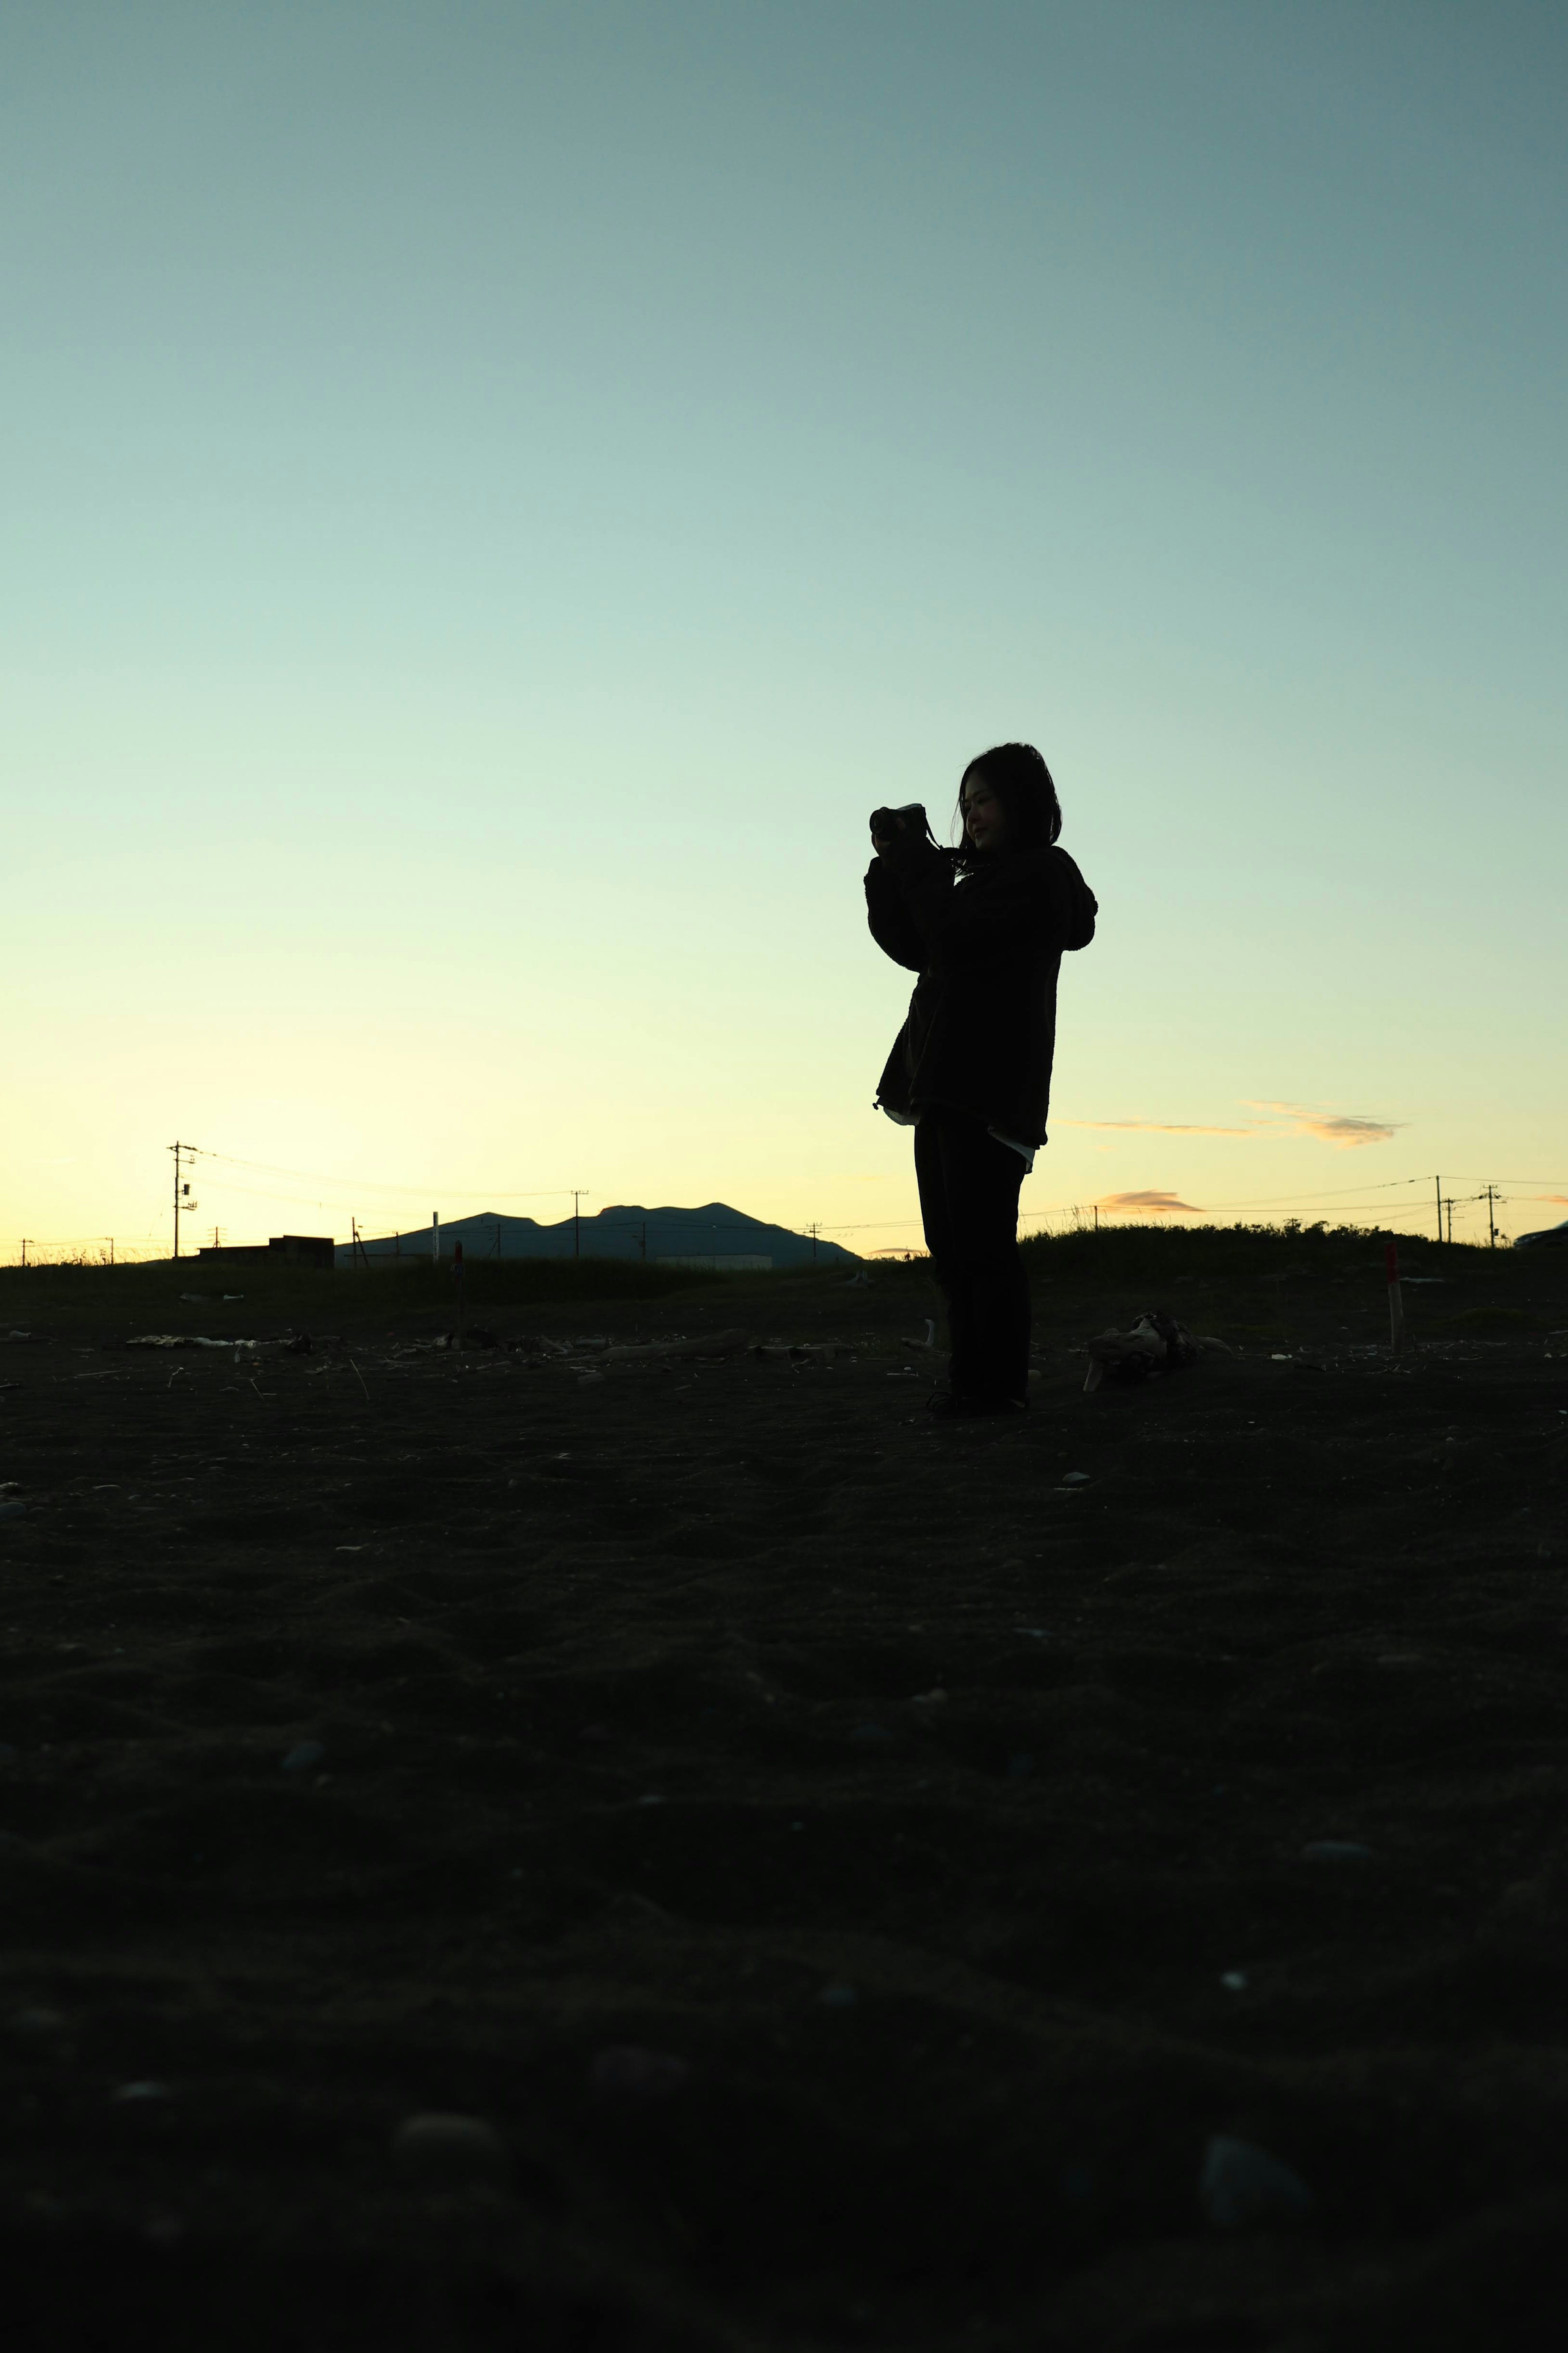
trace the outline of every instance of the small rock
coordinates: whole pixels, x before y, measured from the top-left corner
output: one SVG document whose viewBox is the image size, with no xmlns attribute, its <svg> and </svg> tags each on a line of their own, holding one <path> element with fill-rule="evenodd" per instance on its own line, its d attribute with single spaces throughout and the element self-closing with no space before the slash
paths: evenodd
<svg viewBox="0 0 1568 2353">
<path fill-rule="evenodd" d="M 170 2099 L 172 2095 L 169 2086 L 162 2082 L 151 2079 L 141 2079 L 123 2084 L 115 2088 L 110 2095 L 112 2102 L 119 2104 L 136 2104 L 163 2102 Z"/>
<path fill-rule="evenodd" d="M 1234 1992 L 1237 1992 L 1247 1989 L 1249 1979 L 1245 1972 L 1237 1970 L 1231 1970 L 1221 1974 L 1220 1982 L 1226 1989 Z"/>
<path fill-rule="evenodd" d="M 1361 1842 L 1332 1840 L 1309 1841 L 1301 1850 L 1301 1860 L 1313 1862 L 1363 1862 L 1372 1859 L 1374 1850 Z"/>
<path fill-rule="evenodd" d="M 1226 2136 L 1215 2136 L 1208 2141 L 1199 2183 L 1199 2200 L 1207 2221 L 1220 2228 L 1234 2229 L 1273 2219 L 1297 2219 L 1310 2211 L 1314 2201 L 1310 2189 L 1293 2169 L 1256 2145 Z"/>
<path fill-rule="evenodd" d="M 670 2096 L 684 2087 L 689 2076 L 689 2063 L 679 2056 L 634 2045 L 616 2045 L 598 2052 L 589 2068 L 589 2086 L 595 2099 L 607 2105 L 641 2105 Z"/>
<path fill-rule="evenodd" d="M 890 1742 L 895 1736 L 892 1732 L 879 1724 L 873 1722 L 864 1722 L 855 1726 L 850 1735 L 851 1738 L 861 1743 L 869 1744 Z"/>
<path fill-rule="evenodd" d="M 1080 1472 L 1070 1472 L 1064 1474 L 1059 1483 L 1065 1486 L 1078 1486 L 1090 1483 L 1090 1475 Z"/>
<path fill-rule="evenodd" d="M 944 1688 L 938 1686 L 926 1693 L 912 1695 L 910 1704 L 915 1706 L 926 1706 L 946 1704 L 950 1695 Z"/>
<path fill-rule="evenodd" d="M 16 1520 L 26 1515 L 26 1505 L 21 1502 L 13 1500 L 0 1501 L 0 1521 L 8 1521 Z"/>
<path fill-rule="evenodd" d="M 429 2112 L 408 2116 L 396 2127 L 392 2145 L 394 2158 L 400 2170 L 413 2179 L 447 2186 L 504 2179 L 511 2168 L 506 2145 L 493 2127 L 480 2118 L 455 2113 Z"/>
<path fill-rule="evenodd" d="M 280 1760 L 282 1770 L 292 1772 L 305 1771 L 318 1764 L 325 1753 L 322 1744 L 307 1740 L 296 1744 Z"/>
</svg>

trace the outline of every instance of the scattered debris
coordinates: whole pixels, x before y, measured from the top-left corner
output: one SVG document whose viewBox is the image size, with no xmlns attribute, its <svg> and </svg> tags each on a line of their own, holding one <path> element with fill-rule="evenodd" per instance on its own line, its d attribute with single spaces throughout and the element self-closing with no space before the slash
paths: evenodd
<svg viewBox="0 0 1568 2353">
<path fill-rule="evenodd" d="M 254 1348 L 260 1344 L 249 1339 L 215 1337 L 185 1335 L 156 1334 L 132 1337 L 123 1344 L 128 1348 L 153 1348 L 167 1350 L 198 1347 L 231 1349 Z"/>
<path fill-rule="evenodd" d="M 237 1352 L 277 1349 L 289 1354 L 310 1354 L 320 1347 L 341 1345 L 341 1335 L 323 1335 L 314 1339 L 308 1333 L 289 1338 L 259 1339 L 243 1336 L 215 1337 L 209 1335 L 164 1334 L 142 1335 L 114 1345 L 132 1349 L 220 1349 Z"/>
</svg>

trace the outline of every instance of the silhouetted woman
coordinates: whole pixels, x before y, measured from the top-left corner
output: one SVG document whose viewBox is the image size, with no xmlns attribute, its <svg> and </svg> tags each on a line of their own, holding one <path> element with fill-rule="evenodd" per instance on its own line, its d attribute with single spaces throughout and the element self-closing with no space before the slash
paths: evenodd
<svg viewBox="0 0 1568 2353">
<path fill-rule="evenodd" d="M 951 1387 L 931 1400 L 942 1416 L 1004 1414 L 1026 1409 L 1031 1311 L 1027 1281 L 1016 1237 L 1019 1187 L 1046 1136 L 1060 956 L 1092 940 L 1098 905 L 1073 860 L 1057 843 L 1062 821 L 1054 782 L 1037 750 L 1012 743 L 988 750 L 965 769 L 958 799 L 964 839 L 957 852 L 937 848 L 920 811 L 879 811 L 872 823 L 876 855 L 865 880 L 869 927 L 884 952 L 921 976 L 878 1091 L 878 1105 L 901 1124 L 913 1124 L 915 1162 L 926 1241 L 949 1311 Z"/>
</svg>

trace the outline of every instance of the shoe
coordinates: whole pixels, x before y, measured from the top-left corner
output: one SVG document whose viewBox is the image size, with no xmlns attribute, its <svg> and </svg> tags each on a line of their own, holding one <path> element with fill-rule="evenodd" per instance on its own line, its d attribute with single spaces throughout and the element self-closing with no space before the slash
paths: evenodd
<svg viewBox="0 0 1568 2353">
<path fill-rule="evenodd" d="M 1005 1398 L 991 1398 L 969 1397 L 948 1391 L 936 1393 L 928 1402 L 928 1409 L 933 1417 L 942 1419 L 999 1418 L 1014 1416 L 1028 1411 L 1027 1400 Z"/>
</svg>

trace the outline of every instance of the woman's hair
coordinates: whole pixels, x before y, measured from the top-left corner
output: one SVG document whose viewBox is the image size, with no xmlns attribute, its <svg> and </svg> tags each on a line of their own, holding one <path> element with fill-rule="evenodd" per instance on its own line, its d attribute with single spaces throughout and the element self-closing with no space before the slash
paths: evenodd
<svg viewBox="0 0 1568 2353">
<path fill-rule="evenodd" d="M 1008 848 L 1023 850 L 1056 842 L 1063 821 L 1057 790 L 1046 762 L 1034 745 L 1012 742 L 992 748 L 969 763 L 961 779 L 957 815 L 961 829 L 960 865 L 976 857 L 963 831 L 963 787 L 973 778 L 981 776 L 1001 804 L 1006 818 Z"/>
</svg>

